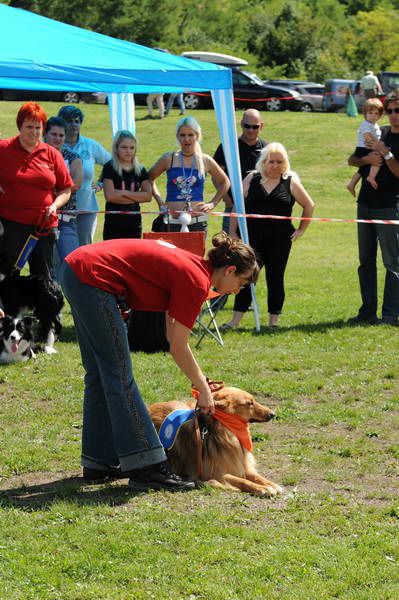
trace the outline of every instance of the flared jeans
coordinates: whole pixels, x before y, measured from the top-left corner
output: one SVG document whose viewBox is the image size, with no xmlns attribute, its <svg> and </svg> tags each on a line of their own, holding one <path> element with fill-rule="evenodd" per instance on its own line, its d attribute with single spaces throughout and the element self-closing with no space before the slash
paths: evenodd
<svg viewBox="0 0 399 600">
<path fill-rule="evenodd" d="M 122 471 L 141 468 L 164 461 L 166 456 L 148 412 L 134 379 L 125 323 L 122 318 L 114 295 L 80 281 L 68 264 L 64 261 L 60 270 L 60 281 L 65 295 L 71 306 L 85 373 L 82 444 L 82 466 L 101 469 L 120 465 Z"/>
</svg>

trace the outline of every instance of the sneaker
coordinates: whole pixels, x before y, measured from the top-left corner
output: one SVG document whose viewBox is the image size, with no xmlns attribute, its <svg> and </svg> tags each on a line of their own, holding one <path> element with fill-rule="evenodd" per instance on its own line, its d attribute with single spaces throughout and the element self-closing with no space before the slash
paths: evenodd
<svg viewBox="0 0 399 600">
<path fill-rule="evenodd" d="M 378 319 L 375 315 L 367 316 L 358 315 L 356 316 L 348 319 L 347 323 L 350 325 L 375 325 L 379 323 Z"/>
<path fill-rule="evenodd" d="M 179 476 L 172 472 L 169 467 L 167 461 L 165 461 L 160 463 L 139 469 L 131 472 L 131 477 L 128 484 L 130 488 L 140 491 L 145 491 L 149 489 L 175 491 L 187 491 L 195 489 L 195 481 L 184 480 Z"/>
</svg>

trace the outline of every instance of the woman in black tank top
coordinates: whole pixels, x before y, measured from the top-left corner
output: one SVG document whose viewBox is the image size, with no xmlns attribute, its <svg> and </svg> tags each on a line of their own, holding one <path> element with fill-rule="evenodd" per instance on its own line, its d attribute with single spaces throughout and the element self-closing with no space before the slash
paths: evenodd
<svg viewBox="0 0 399 600">
<path fill-rule="evenodd" d="M 314 209 L 314 203 L 295 173 L 291 171 L 286 149 L 280 143 L 272 142 L 263 149 L 260 155 L 254 172 L 249 173 L 243 181 L 246 212 L 248 214 L 273 215 L 287 217 L 287 219 L 264 219 L 248 218 L 247 223 L 250 245 L 254 248 L 260 266 L 265 266 L 269 319 L 269 327 L 276 327 L 282 309 L 285 297 L 284 284 L 284 275 L 293 241 L 302 236 L 310 221 L 301 221 L 299 227 L 295 230 L 290 219 L 295 201 L 303 207 L 302 217 L 311 217 Z M 224 331 L 237 327 L 251 303 L 250 286 L 246 287 L 236 296 L 232 320 L 221 327 Z M 237 220 L 232 218 L 230 227 L 231 234 L 237 234 Z"/>
</svg>

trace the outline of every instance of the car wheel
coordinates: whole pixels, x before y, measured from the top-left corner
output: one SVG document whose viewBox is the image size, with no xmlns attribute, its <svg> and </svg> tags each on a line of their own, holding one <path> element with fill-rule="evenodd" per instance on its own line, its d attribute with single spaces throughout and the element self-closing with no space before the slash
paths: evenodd
<svg viewBox="0 0 399 600">
<path fill-rule="evenodd" d="M 184 97 L 184 103 L 186 108 L 190 110 L 197 109 L 201 108 L 202 101 L 200 97 L 194 94 L 185 94 Z"/>
<path fill-rule="evenodd" d="M 271 98 L 266 101 L 266 110 L 271 111 L 278 111 L 282 110 L 283 106 L 283 105 L 282 101 L 278 98 Z"/>
<path fill-rule="evenodd" d="M 303 112 L 312 112 L 313 110 L 313 108 L 311 104 L 306 102 L 300 106 L 300 111 Z"/>
<path fill-rule="evenodd" d="M 62 101 L 68 103 L 79 103 L 80 97 L 80 96 L 78 93 L 74 92 L 65 92 L 62 96 Z"/>
</svg>

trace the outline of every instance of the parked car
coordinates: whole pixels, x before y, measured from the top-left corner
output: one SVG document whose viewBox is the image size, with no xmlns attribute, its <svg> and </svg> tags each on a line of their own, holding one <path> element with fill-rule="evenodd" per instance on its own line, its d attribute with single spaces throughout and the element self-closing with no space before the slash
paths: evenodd
<svg viewBox="0 0 399 600">
<path fill-rule="evenodd" d="M 67 103 L 78 103 L 82 94 L 70 91 L 65 92 L 55 91 L 7 89 L 0 89 L 0 100 L 19 101 L 53 101 Z"/>
<path fill-rule="evenodd" d="M 299 110 L 303 112 L 310 112 L 318 110 L 322 110 L 322 105 L 324 90 L 324 86 L 320 84 L 316 84 L 312 84 L 300 85 L 295 86 L 296 91 L 298 91 L 300 95 L 301 105 Z"/>
<path fill-rule="evenodd" d="M 266 84 L 255 74 L 232 67 L 233 91 L 236 107 L 252 108 L 256 108 L 260 110 L 277 111 L 289 109 L 292 110 L 298 110 L 302 104 L 297 91 L 289 89 L 285 87 Z M 187 110 L 212 107 L 212 101 L 210 93 L 191 93 L 185 94 L 184 99 Z"/>
<path fill-rule="evenodd" d="M 355 83 L 355 80 L 343 79 L 330 79 L 326 81 L 322 102 L 322 108 L 328 112 L 335 112 L 345 107 L 347 98 L 348 90 L 351 85 Z"/>
<path fill-rule="evenodd" d="M 313 82 L 309 82 L 298 80 L 269 80 L 268 83 L 283 86 L 297 91 L 300 95 L 301 104 L 298 110 L 305 112 L 311 112 L 315 110 L 322 110 L 322 102 L 324 90 L 324 85 Z"/>
<path fill-rule="evenodd" d="M 267 79 L 269 80 L 264 80 L 264 83 L 274 85 L 294 88 L 298 85 L 303 85 L 308 84 L 314 82 L 309 82 L 304 80 L 284 79 Z"/>
<path fill-rule="evenodd" d="M 108 96 L 106 93 L 102 92 L 82 92 L 81 95 L 81 100 L 86 103 L 103 104 L 108 104 Z"/>
<path fill-rule="evenodd" d="M 378 78 L 380 82 L 385 95 L 391 92 L 396 89 L 399 89 L 399 72 L 388 72 L 384 71 L 379 73 L 378 74 Z"/>
</svg>

